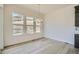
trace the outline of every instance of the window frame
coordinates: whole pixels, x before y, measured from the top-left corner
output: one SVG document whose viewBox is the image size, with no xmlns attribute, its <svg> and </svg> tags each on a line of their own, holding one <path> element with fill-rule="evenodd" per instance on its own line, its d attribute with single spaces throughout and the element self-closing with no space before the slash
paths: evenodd
<svg viewBox="0 0 79 59">
<path fill-rule="evenodd" d="M 19 26 L 23 26 L 23 32 L 22 32 L 22 36 L 23 34 L 35 34 L 35 33 L 41 33 L 42 31 L 41 29 L 43 28 L 41 26 L 42 25 L 42 22 L 40 22 L 40 25 L 36 25 L 36 19 L 41 19 L 39 17 L 32 17 L 33 18 L 33 25 L 27 25 L 27 18 L 26 17 L 31 17 L 31 16 L 26 16 L 21 14 L 23 16 L 23 24 L 14 24 L 12 23 L 12 28 L 13 28 L 13 25 L 16 25 L 16 26 L 19 25 Z M 27 26 L 32 26 L 33 27 L 33 33 L 27 33 Z M 38 26 L 40 27 L 40 32 L 36 32 L 36 28 Z M 14 29 L 12 29 L 12 35 L 14 36 L 13 31 Z M 20 36 L 20 35 L 15 35 L 15 36 Z M 18 34 L 18 33 L 15 33 Z M 13 20 L 12 21 L 13 22 Z M 19 13 L 18 13 L 19 14 Z M 13 16 L 12 17 L 13 17 Z M 13 18 L 12 18 L 13 19 Z"/>
<path fill-rule="evenodd" d="M 14 24 L 13 23 L 13 22 L 17 21 L 15 22 L 22 21 L 24 22 L 23 19 L 23 15 L 18 13 L 14 13 L 16 12 L 13 13 L 21 15 L 16 17 L 15 15 L 14 17 L 12 12 L 12 16 L 12 34 L 14 36 L 19 36 L 21 34 L 17 33 L 14 33 L 13 31 L 15 30 L 16 32 L 17 29 L 13 28 L 14 25 L 17 26 L 22 26 L 23 28 L 23 24 Z M 22 18 L 21 20 L 14 20 L 14 18 L 17 18 L 15 19 L 20 18 L 18 17 Z M 21 30 L 24 31 L 22 29 L 18 29 Z M 22 32 L 21 31 L 22 34 L 21 35 L 24 33 Z"/>
</svg>

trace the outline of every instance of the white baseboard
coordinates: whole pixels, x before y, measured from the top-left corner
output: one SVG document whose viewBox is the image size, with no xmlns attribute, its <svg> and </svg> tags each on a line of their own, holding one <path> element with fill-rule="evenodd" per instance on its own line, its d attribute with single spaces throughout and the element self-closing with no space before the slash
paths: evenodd
<svg viewBox="0 0 79 59">
<path fill-rule="evenodd" d="M 57 39 L 59 38 L 47 37 L 45 35 L 45 38 L 47 38 L 59 41 L 71 44 L 72 45 L 73 45 L 75 44 L 68 41 L 64 40 Z"/>
</svg>

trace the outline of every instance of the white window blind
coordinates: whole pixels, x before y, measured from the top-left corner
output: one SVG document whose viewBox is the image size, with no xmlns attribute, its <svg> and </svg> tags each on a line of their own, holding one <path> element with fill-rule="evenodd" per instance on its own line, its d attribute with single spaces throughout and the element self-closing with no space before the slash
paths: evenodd
<svg viewBox="0 0 79 59">
<path fill-rule="evenodd" d="M 12 31 L 14 32 L 12 32 L 14 36 L 26 34 L 32 34 L 37 33 L 41 33 L 41 24 L 42 24 L 39 18 L 27 16 L 16 13 L 13 13 L 12 16 L 12 27 L 13 25 L 12 29 L 13 27 Z"/>
</svg>

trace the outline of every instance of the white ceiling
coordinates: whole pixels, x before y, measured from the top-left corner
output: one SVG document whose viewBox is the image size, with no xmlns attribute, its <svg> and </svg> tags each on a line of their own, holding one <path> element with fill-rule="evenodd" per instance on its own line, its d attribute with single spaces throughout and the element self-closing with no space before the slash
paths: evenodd
<svg viewBox="0 0 79 59">
<path fill-rule="evenodd" d="M 61 8 L 63 8 L 71 5 L 68 4 L 24 4 L 21 6 L 27 7 L 35 11 L 39 12 L 40 10 L 40 14 L 41 13 L 45 14 L 52 13 L 50 12 Z"/>
</svg>

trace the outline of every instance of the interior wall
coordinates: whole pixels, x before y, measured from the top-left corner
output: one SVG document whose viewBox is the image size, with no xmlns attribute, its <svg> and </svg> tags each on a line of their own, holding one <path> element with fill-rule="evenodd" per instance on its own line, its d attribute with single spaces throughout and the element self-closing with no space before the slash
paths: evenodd
<svg viewBox="0 0 79 59">
<path fill-rule="evenodd" d="M 1 4 L 0 6 L 0 49 L 3 49 L 3 43 L 4 45 L 3 40 L 3 8 Z"/>
<path fill-rule="evenodd" d="M 27 16 L 35 16 L 42 18 L 43 18 L 43 15 L 42 14 L 39 16 L 39 13 L 36 12 L 24 7 L 22 7 L 18 5 L 14 5 L 10 4 L 12 5 L 8 4 L 10 5 L 6 5 L 4 6 L 5 10 L 4 8 L 4 15 L 5 13 L 4 17 L 5 15 L 4 19 L 5 17 L 4 22 L 4 30 L 5 34 L 4 32 L 5 42 L 5 46 L 11 45 L 22 42 L 31 40 L 39 38 L 43 36 L 42 33 L 38 34 L 27 35 L 27 34 L 19 36 L 13 37 L 12 34 L 12 23 L 11 19 L 12 21 L 11 15 L 12 17 L 12 12 L 16 12 Z"/>
<path fill-rule="evenodd" d="M 74 44 L 74 36 L 75 28 L 74 30 L 75 25 L 74 27 L 75 21 L 75 10 L 74 6 L 76 5 L 73 5 L 59 9 L 55 11 L 53 11 L 49 14 L 45 16 L 45 21 L 44 26 L 45 24 L 44 31 L 44 36 L 48 38 L 54 39 L 65 42 L 72 44 Z"/>
</svg>

